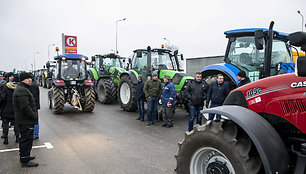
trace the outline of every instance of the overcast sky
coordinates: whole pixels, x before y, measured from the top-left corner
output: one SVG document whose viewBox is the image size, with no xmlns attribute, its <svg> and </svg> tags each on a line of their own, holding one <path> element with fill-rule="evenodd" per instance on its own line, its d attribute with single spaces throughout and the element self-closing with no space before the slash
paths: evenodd
<svg viewBox="0 0 306 174">
<path fill-rule="evenodd" d="M 14 67 L 18 69 L 31 69 L 31 64 L 34 64 L 34 56 L 36 61 L 36 69 L 41 68 L 48 59 L 48 47 L 51 43 L 61 48 L 61 33 L 78 36 L 78 53 L 83 54 L 89 57 L 96 54 L 110 53 L 112 49 L 115 50 L 116 20 L 126 18 L 126 20 L 118 23 L 118 49 L 120 56 L 129 57 L 134 49 L 145 48 L 149 45 L 154 48 L 167 43 L 163 38 L 167 38 L 171 43 L 177 46 L 186 58 L 219 55 L 224 55 L 227 41 L 223 34 L 226 30 L 242 28 L 259 27 L 268 28 L 270 21 L 275 21 L 274 30 L 290 33 L 302 29 L 302 17 L 297 13 L 299 9 L 306 19 L 306 0 L 258 0 L 254 1 L 242 0 L 157 0 L 150 1 L 142 0 L 20 0 L 0 0 L 0 43 L 1 59 L 0 70 L 12 71 Z M 52 57 L 56 54 L 54 46 L 50 46 L 50 53 Z"/>
</svg>

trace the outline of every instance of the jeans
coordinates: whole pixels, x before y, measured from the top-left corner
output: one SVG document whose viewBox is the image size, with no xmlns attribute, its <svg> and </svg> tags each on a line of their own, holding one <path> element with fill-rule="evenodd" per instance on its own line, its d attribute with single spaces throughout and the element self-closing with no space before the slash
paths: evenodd
<svg viewBox="0 0 306 174">
<path fill-rule="evenodd" d="M 221 119 L 221 115 L 217 114 L 212 114 L 210 112 L 208 120 L 213 120 L 215 116 L 216 115 L 216 120 L 220 120 Z M 217 106 L 222 106 L 222 104 L 214 104 L 212 103 L 210 107 L 210 108 L 219 107 Z"/>
<path fill-rule="evenodd" d="M 141 100 L 137 100 L 138 111 L 139 113 L 139 117 L 142 121 L 144 118 L 144 100 L 143 99 Z"/>
<path fill-rule="evenodd" d="M 33 138 L 35 138 L 39 137 L 39 123 L 38 121 L 36 125 L 34 125 L 33 135 Z"/>
<path fill-rule="evenodd" d="M 34 125 L 19 125 L 19 128 L 21 137 L 19 143 L 19 149 L 20 161 L 21 163 L 25 163 L 29 161 L 30 157 L 30 153 L 32 148 L 33 142 L 33 131 Z"/>
<path fill-rule="evenodd" d="M 197 117 L 197 124 L 201 125 L 202 123 L 202 113 L 201 115 L 200 111 L 203 110 L 203 106 L 194 106 L 190 105 L 190 114 L 189 118 L 188 131 L 192 131 L 193 129 L 194 119 L 196 115 Z"/>
<path fill-rule="evenodd" d="M 157 106 L 159 98 L 157 97 L 149 97 L 147 103 L 147 123 L 150 123 L 151 120 L 153 124 L 154 123 L 155 123 L 156 112 L 157 110 Z"/>
</svg>

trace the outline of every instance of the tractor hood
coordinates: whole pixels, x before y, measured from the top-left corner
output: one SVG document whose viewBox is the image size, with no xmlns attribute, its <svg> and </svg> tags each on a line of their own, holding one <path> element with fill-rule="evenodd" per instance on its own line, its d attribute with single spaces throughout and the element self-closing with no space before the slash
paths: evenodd
<svg viewBox="0 0 306 174">
<path fill-rule="evenodd" d="M 284 74 L 263 79 L 257 81 L 243 86 L 232 91 L 226 99 L 223 105 L 238 105 L 249 108 L 251 110 L 258 113 L 267 113 L 280 116 L 289 121 L 293 124 L 297 126 L 301 131 L 306 132 L 306 127 L 301 124 L 306 123 L 306 77 L 299 77 L 294 74 Z"/>
<path fill-rule="evenodd" d="M 176 92 L 177 91 L 181 91 L 183 87 L 185 87 L 189 81 L 194 80 L 194 78 L 184 73 L 178 72 L 179 71 L 167 70 L 160 70 L 159 75 L 159 79 L 163 79 L 165 75 L 169 75 L 171 78 L 172 83 L 174 84 Z"/>
</svg>

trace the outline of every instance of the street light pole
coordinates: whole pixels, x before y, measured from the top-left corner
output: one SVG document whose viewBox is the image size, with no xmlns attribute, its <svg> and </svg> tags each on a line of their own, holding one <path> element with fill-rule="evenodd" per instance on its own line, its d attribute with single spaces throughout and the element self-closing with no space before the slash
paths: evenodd
<svg viewBox="0 0 306 174">
<path fill-rule="evenodd" d="M 36 68 L 35 59 L 35 54 L 39 54 L 39 52 L 35 52 L 33 53 L 34 63 L 34 69 L 33 70 L 37 69 Z"/>
<path fill-rule="evenodd" d="M 304 24 L 304 18 L 300 11 L 297 11 L 299 15 L 300 14 L 302 18 L 302 30 L 303 32 Z"/>
<path fill-rule="evenodd" d="M 50 62 L 50 51 L 49 50 L 50 46 L 54 46 L 56 44 L 49 44 L 48 47 L 48 59 Z"/>
<path fill-rule="evenodd" d="M 117 30 L 118 27 L 117 26 L 119 21 L 123 21 L 127 19 L 125 18 L 121 19 L 116 21 L 116 53 L 115 54 L 119 53 L 118 52 L 117 45 L 117 37 L 118 39 L 117 35 L 118 29 Z"/>
</svg>

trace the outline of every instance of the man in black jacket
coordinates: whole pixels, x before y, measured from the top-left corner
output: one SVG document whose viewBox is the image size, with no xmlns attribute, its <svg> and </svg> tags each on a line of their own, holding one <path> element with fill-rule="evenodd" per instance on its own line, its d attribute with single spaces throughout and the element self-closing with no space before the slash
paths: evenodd
<svg viewBox="0 0 306 174">
<path fill-rule="evenodd" d="M 135 97 L 136 99 L 138 108 L 139 116 L 137 119 L 137 120 L 144 121 L 144 107 L 145 95 L 143 91 L 144 85 L 144 83 L 142 79 L 142 75 L 138 75 L 138 83 L 136 87 Z"/>
<path fill-rule="evenodd" d="M 214 82 L 212 82 L 208 90 L 206 104 L 207 109 L 210 101 L 211 99 L 211 103 L 210 108 L 221 106 L 226 98 L 230 91 L 229 85 L 228 83 L 224 81 L 224 77 L 222 74 L 218 74 L 217 76 L 217 80 Z M 213 120 L 215 116 L 215 114 L 209 114 L 209 116 L 208 120 Z M 220 121 L 221 117 L 221 116 L 217 114 L 216 119 L 218 121 Z"/>
<path fill-rule="evenodd" d="M 197 124 L 201 125 L 202 123 L 202 113 L 201 115 L 200 111 L 203 110 L 204 103 L 205 98 L 206 100 L 206 95 L 208 86 L 206 82 L 202 80 L 202 74 L 199 72 L 197 72 L 195 76 L 195 80 L 191 81 L 187 86 L 186 89 L 186 93 L 185 93 L 187 98 L 190 102 L 190 114 L 189 118 L 188 131 L 192 131 L 193 129 L 194 119 L 196 115 L 197 117 Z"/>
<path fill-rule="evenodd" d="M 38 119 L 36 106 L 34 98 L 29 89 L 32 82 L 32 77 L 30 73 L 25 72 L 20 74 L 20 82 L 13 94 L 13 102 L 15 113 L 15 120 L 18 125 L 20 132 L 21 137 L 19 144 L 20 160 L 22 167 L 34 167 L 38 166 L 38 163 L 30 162 L 36 157 L 31 157 L 30 154 L 32 148 L 33 140 L 33 129 L 35 124 L 37 124 Z"/>
</svg>

